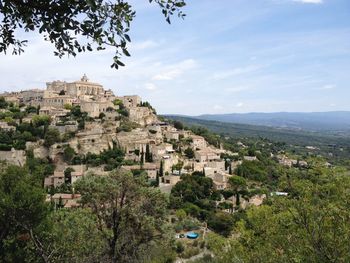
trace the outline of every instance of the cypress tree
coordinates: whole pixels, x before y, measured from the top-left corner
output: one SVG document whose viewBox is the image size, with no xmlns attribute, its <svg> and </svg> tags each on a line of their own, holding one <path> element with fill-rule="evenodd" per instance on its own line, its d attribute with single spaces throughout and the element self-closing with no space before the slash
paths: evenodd
<svg viewBox="0 0 350 263">
<path fill-rule="evenodd" d="M 142 151 L 140 155 L 140 169 L 143 169 L 144 159 L 144 152 L 142 148 Z"/>
<path fill-rule="evenodd" d="M 149 144 L 146 145 L 145 160 L 147 162 L 152 162 L 152 156 L 151 156 Z"/>
<path fill-rule="evenodd" d="M 160 163 L 159 176 L 162 177 L 163 177 L 164 173 L 163 168 L 163 161 L 162 159 Z"/>
</svg>

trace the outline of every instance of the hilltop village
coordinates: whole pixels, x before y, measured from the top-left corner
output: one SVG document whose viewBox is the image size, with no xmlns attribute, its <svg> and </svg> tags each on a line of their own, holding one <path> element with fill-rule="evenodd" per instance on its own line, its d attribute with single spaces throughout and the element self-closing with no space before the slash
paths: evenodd
<svg viewBox="0 0 350 263">
<path fill-rule="evenodd" d="M 304 225 L 292 219 L 305 216 L 304 212 L 311 207 L 318 218 L 320 211 L 327 216 L 335 203 L 342 208 L 332 212 L 345 211 L 349 193 L 349 178 L 348 155 L 332 157 L 327 150 L 322 150 L 329 158 L 322 156 L 316 146 L 303 146 L 271 141 L 267 138 L 231 137 L 224 134 L 214 133 L 202 126 L 186 126 L 179 120 L 158 116 L 151 104 L 136 95 L 120 96 L 98 84 L 90 82 L 85 74 L 78 82 L 53 81 L 46 84 L 46 89 L 34 89 L 0 94 L 0 211 L 0 229 L 16 229 L 12 237 L 10 231 L 2 246 L 10 256 L 13 250 L 9 243 L 36 249 L 28 252 L 40 256 L 54 255 L 54 260 L 44 262 L 109 262 L 106 257 L 119 246 L 128 249 L 123 262 L 190 262 L 181 260 L 199 260 L 194 262 L 232 262 L 232 252 L 243 251 L 239 258 L 250 257 L 255 260 L 257 251 L 269 256 L 270 250 L 263 245 L 278 239 L 277 252 L 282 241 L 285 252 L 290 248 L 290 241 L 284 237 L 300 234 L 295 229 L 303 229 Z M 320 192 L 329 194 L 330 206 L 321 206 L 313 203 Z M 137 250 L 140 261 L 131 261 L 127 258 Z M 154 250 L 148 250 L 143 247 L 145 241 Z M 118 245 L 110 241 L 112 237 L 117 239 Z M 343 225 L 348 227 L 348 215 Z M 31 221 L 39 219 L 36 212 L 41 218 L 39 223 Z M 215 261 L 226 257 L 228 261 Z M 30 258 L 24 251 L 23 258 Z M 322 220 L 315 227 L 323 224 Z"/>
<path fill-rule="evenodd" d="M 44 187 L 48 189 L 58 189 L 63 185 L 72 185 L 75 181 L 89 173 L 104 175 L 114 168 L 121 167 L 131 171 L 135 174 L 146 172 L 150 183 L 158 187 L 164 192 L 170 193 L 173 186 L 180 181 L 180 175 L 201 172 L 212 179 L 216 190 L 224 190 L 228 185 L 228 178 L 232 176 L 232 172 L 242 161 L 233 161 L 228 165 L 221 156 L 234 153 L 212 146 L 201 136 L 195 135 L 192 131 L 177 128 L 157 117 L 156 112 L 148 102 L 143 102 L 138 95 L 122 96 L 117 96 L 110 90 L 105 90 L 102 85 L 90 82 L 85 74 L 79 81 L 71 82 L 55 81 L 47 83 L 45 90 L 36 89 L 0 94 L 8 104 L 19 105 L 19 112 L 27 112 L 21 119 L 4 118 L 0 123 L 1 129 L 6 131 L 15 130 L 15 124 L 22 126 L 28 125 L 34 129 L 42 127 L 47 130 L 45 137 L 38 140 L 28 138 L 15 147 L 7 147 L 3 144 L 0 153 L 0 159 L 16 165 L 24 166 L 29 152 L 35 158 L 50 160 L 54 165 L 54 171 L 44 179 Z M 58 193 L 57 190 L 48 198 L 63 202 L 66 207 L 76 206 L 79 195 Z M 256 160 L 256 157 L 246 156 L 245 160 Z"/>
</svg>

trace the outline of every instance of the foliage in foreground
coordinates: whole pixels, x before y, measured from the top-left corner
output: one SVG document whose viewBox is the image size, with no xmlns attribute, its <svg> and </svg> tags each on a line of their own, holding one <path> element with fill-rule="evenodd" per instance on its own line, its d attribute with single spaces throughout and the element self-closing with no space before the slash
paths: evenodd
<svg viewBox="0 0 350 263">
<path fill-rule="evenodd" d="M 349 262 L 350 258 L 348 251 L 350 244 L 350 227 L 348 223 L 350 219 L 349 209 L 350 205 L 349 196 L 350 179 L 346 176 L 321 176 L 312 180 L 300 179 L 293 179 L 286 182 L 289 186 L 291 197 L 274 197 L 265 205 L 249 209 L 246 213 L 246 217 L 236 224 L 234 237 L 227 239 L 219 236 L 213 237 L 210 248 L 216 255 L 217 262 L 316 262 Z M 225 253 L 221 253 L 224 246 Z"/>
<path fill-rule="evenodd" d="M 28 41 L 20 39 L 16 34 L 18 28 L 23 28 L 25 32 L 36 31 L 43 35 L 45 40 L 49 41 L 54 44 L 56 50 L 54 54 L 60 57 L 67 55 L 76 56 L 77 53 L 96 50 L 103 50 L 107 47 L 115 48 L 115 55 L 111 67 L 117 68 L 124 65 L 120 60 L 121 55 L 130 56 L 127 47 L 127 43 L 131 41 L 129 33 L 131 23 L 136 15 L 136 13 L 129 1 L 88 1 L 80 0 L 72 1 L 68 0 L 56 1 L 44 1 L 40 0 L 22 1 L 17 1 L 5 0 L 0 2 L 0 12 L 2 19 L 0 29 L 0 53 L 7 53 L 10 49 L 13 54 L 19 54 L 24 51 L 24 47 Z M 182 8 L 186 3 L 182 0 L 171 0 L 167 1 L 159 0 L 149 0 L 159 5 L 168 23 L 170 23 L 170 17 L 174 14 L 178 14 L 179 17 L 183 17 Z"/>
<path fill-rule="evenodd" d="M 38 177 L 32 176 L 27 168 L 21 168 L 14 166 L 10 166 L 0 172 L 0 262 L 132 262 L 171 262 L 174 258 L 174 253 L 171 246 L 171 232 L 167 227 L 166 221 L 167 215 L 167 202 L 165 197 L 156 189 L 147 186 L 144 180 L 140 177 L 133 177 L 130 173 L 120 170 L 115 171 L 107 176 L 88 176 L 78 182 L 75 189 L 82 194 L 82 203 L 83 207 L 69 210 L 55 210 L 49 203 L 45 202 L 45 195 Z"/>
</svg>

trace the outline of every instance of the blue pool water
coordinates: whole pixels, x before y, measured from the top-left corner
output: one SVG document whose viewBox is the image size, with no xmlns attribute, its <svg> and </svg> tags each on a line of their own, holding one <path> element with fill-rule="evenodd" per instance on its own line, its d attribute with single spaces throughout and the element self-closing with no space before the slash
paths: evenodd
<svg viewBox="0 0 350 263">
<path fill-rule="evenodd" d="M 188 232 L 186 235 L 186 237 L 190 239 L 194 239 L 198 238 L 199 234 L 194 232 Z"/>
</svg>

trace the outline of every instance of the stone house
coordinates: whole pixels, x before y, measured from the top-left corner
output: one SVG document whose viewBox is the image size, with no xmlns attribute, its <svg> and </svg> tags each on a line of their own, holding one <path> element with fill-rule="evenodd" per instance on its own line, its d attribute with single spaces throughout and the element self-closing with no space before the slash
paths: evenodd
<svg viewBox="0 0 350 263">
<path fill-rule="evenodd" d="M 18 105 L 20 102 L 19 98 L 20 92 L 5 92 L 1 94 L 0 93 L 0 97 L 3 97 L 4 98 L 6 102 L 10 103 L 14 103 L 14 104 Z"/>
<path fill-rule="evenodd" d="M 58 118 L 62 117 L 67 116 L 67 115 L 70 111 L 63 108 L 58 108 L 51 106 L 43 106 L 43 107 L 39 109 L 39 115 L 48 115 L 54 118 L 58 117 Z"/>
<path fill-rule="evenodd" d="M 265 198 L 266 200 L 266 194 L 262 194 L 260 195 L 255 195 L 251 197 L 246 199 L 247 198 L 240 197 L 240 208 L 245 209 L 249 207 L 250 206 L 260 206 L 263 202 Z M 228 199 L 232 202 L 233 206 L 236 206 L 236 196 L 234 195 Z"/>
<path fill-rule="evenodd" d="M 141 101 L 141 97 L 137 95 L 128 95 L 130 96 L 125 96 L 117 97 L 115 98 L 121 100 L 124 106 L 129 109 L 131 108 L 135 108 L 140 105 Z"/>
<path fill-rule="evenodd" d="M 44 94 L 44 90 L 36 89 L 29 89 L 31 90 L 27 90 L 21 91 L 18 97 L 20 101 L 21 102 L 29 105 L 36 106 L 40 104 L 43 100 Z"/>
<path fill-rule="evenodd" d="M 181 180 L 179 175 L 164 175 L 162 179 L 161 177 L 162 183 L 167 184 L 169 184 L 173 186 L 174 185 Z"/>
<path fill-rule="evenodd" d="M 54 174 L 45 178 L 44 181 L 44 187 L 47 188 L 51 187 L 55 187 L 55 188 L 61 185 L 65 182 L 65 178 L 64 173 L 63 171 L 54 171 Z"/>
<path fill-rule="evenodd" d="M 152 154 L 154 157 L 154 158 L 159 160 L 160 159 L 166 155 L 169 155 L 175 152 L 173 148 L 173 145 L 168 143 L 163 143 L 159 145 L 151 145 L 150 149 Z"/>
<path fill-rule="evenodd" d="M 143 170 L 146 172 L 149 179 L 155 180 L 156 178 L 157 173 L 158 169 L 157 165 L 153 163 L 144 163 L 142 166 L 142 168 L 140 165 L 124 166 L 121 167 L 127 170 L 133 171 L 134 170 Z"/>
<path fill-rule="evenodd" d="M 201 162 L 206 162 L 219 161 L 220 159 L 220 155 L 217 153 L 209 149 L 205 149 L 201 150 L 195 151 L 195 157 L 196 161 Z"/>
<path fill-rule="evenodd" d="M 207 143 L 204 138 L 204 137 L 196 135 L 192 135 L 190 136 L 192 139 L 192 145 L 194 149 L 202 149 L 206 148 L 207 144 Z"/>
<path fill-rule="evenodd" d="M 191 137 L 191 132 L 187 130 L 181 130 L 177 131 L 179 132 L 179 137 L 181 137 L 186 138 Z"/>
<path fill-rule="evenodd" d="M 179 135 L 180 135 L 178 131 L 166 131 L 164 134 L 166 139 L 168 140 L 172 140 L 179 141 Z"/>
<path fill-rule="evenodd" d="M 224 161 L 220 159 L 221 160 L 211 161 L 207 162 L 206 166 L 212 168 L 216 169 L 216 170 L 224 172 L 225 170 L 225 161 Z"/>
<path fill-rule="evenodd" d="M 62 108 L 60 109 L 64 108 L 65 105 L 72 105 L 76 100 L 76 99 L 68 95 L 63 95 L 49 94 L 45 91 L 43 99 L 41 104 L 39 104 L 43 107 L 47 107 Z"/>
<path fill-rule="evenodd" d="M 228 184 L 228 179 L 230 176 L 231 175 L 221 172 L 217 172 L 219 173 L 216 173 L 211 177 L 213 181 L 214 187 L 217 190 L 223 190 L 227 188 Z"/>
<path fill-rule="evenodd" d="M 81 111 L 86 112 L 87 112 L 89 116 L 94 118 L 99 117 L 100 114 L 102 113 L 106 114 L 109 108 L 115 108 L 114 104 L 110 101 L 105 99 L 100 98 L 100 100 L 81 100 L 80 104 L 81 110 Z"/>
<path fill-rule="evenodd" d="M 74 169 L 71 173 L 71 179 L 70 183 L 72 184 L 85 175 L 86 167 L 85 165 L 64 165 L 62 166 L 58 166 L 54 172 L 54 174 L 45 178 L 44 183 L 44 187 L 49 187 L 54 186 L 52 187 L 57 187 L 65 183 L 65 178 L 64 171 L 68 168 Z"/>
<path fill-rule="evenodd" d="M 52 202 L 56 205 L 60 205 L 60 201 L 64 208 L 71 208 L 78 207 L 80 206 L 79 202 L 81 198 L 81 195 L 79 194 L 71 194 L 61 193 L 57 193 L 52 196 L 47 196 L 46 201 L 48 202 Z"/>
</svg>

